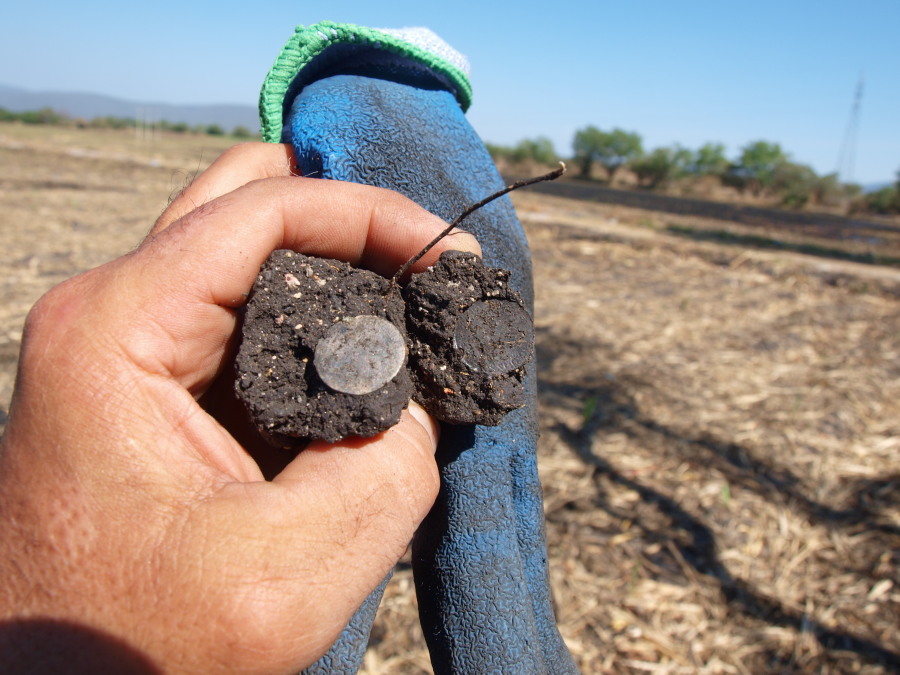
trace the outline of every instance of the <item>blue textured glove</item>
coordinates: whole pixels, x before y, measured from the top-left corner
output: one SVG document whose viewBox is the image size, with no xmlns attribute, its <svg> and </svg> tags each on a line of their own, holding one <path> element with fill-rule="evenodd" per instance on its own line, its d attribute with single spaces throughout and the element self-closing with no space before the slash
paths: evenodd
<svg viewBox="0 0 900 675">
<path fill-rule="evenodd" d="M 536 463 L 537 393 L 534 367 L 529 374 L 527 407 L 509 414 L 498 427 L 444 425 L 437 455 L 443 484 L 437 502 L 413 541 L 413 565 L 423 630 L 436 673 L 573 673 L 577 671 L 557 630 L 550 595 L 541 493 Z M 287 93 L 291 106 L 285 115 L 284 140 L 293 144 L 301 175 L 363 183 L 396 190 L 449 222 L 471 204 L 504 186 L 481 140 L 464 118 L 459 94 L 443 74 L 394 57 L 386 61 L 353 51 L 329 55 L 296 79 Z M 533 292 L 528 244 L 508 198 L 502 198 L 473 214 L 464 222 L 483 247 L 485 265 L 511 270 L 511 283 L 533 312 Z M 377 605 L 383 591 L 383 584 L 356 614 L 334 647 L 306 673 L 354 673 L 360 667 Z"/>
</svg>

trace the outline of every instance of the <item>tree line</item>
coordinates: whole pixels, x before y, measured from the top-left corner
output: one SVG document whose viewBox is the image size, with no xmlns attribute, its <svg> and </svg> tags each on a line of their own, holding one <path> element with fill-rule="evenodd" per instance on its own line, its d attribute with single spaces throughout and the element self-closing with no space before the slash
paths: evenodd
<svg viewBox="0 0 900 675">
<path fill-rule="evenodd" d="M 712 175 L 723 184 L 758 197 L 765 195 L 778 198 L 784 206 L 798 208 L 811 204 L 832 207 L 849 205 L 850 210 L 860 210 L 883 214 L 900 214 L 900 170 L 894 184 L 864 195 L 861 186 L 851 183 L 842 183 L 836 173 L 818 175 L 810 166 L 793 161 L 790 156 L 779 144 L 761 140 L 751 142 L 740 149 L 736 157 L 728 159 L 724 144 L 709 142 L 693 150 L 676 144 L 645 151 L 642 137 L 636 132 L 620 129 L 602 130 L 594 126 L 588 126 L 574 133 L 572 161 L 582 178 L 594 179 L 596 166 L 602 168 L 606 181 L 612 183 L 618 172 L 627 169 L 635 175 L 639 186 L 649 189 L 663 189 L 682 179 Z M 75 126 L 103 129 L 119 129 L 136 128 L 141 123 L 133 117 L 100 116 L 88 120 L 73 117 L 49 108 L 15 113 L 0 107 L 0 122 Z M 514 146 L 486 145 L 493 159 L 517 163 L 529 161 L 541 164 L 554 164 L 560 159 L 550 139 L 542 136 L 532 139 L 523 139 Z M 190 125 L 186 123 L 161 120 L 152 123 L 154 128 L 175 133 L 192 133 L 248 139 L 259 137 L 244 126 L 236 126 L 229 133 L 219 124 Z"/>
<path fill-rule="evenodd" d="M 736 157 L 728 158 L 724 144 L 709 142 L 693 150 L 676 144 L 645 151 L 642 138 L 638 133 L 621 129 L 602 130 L 594 126 L 588 126 L 576 132 L 572 143 L 573 155 L 571 159 L 582 179 L 594 179 L 600 166 L 606 182 L 612 183 L 618 173 L 627 169 L 634 175 L 639 186 L 649 189 L 665 189 L 680 180 L 692 177 L 713 176 L 723 184 L 758 197 L 763 196 L 775 198 L 787 207 L 798 208 L 811 204 L 829 207 L 849 206 L 850 210 L 863 210 L 882 214 L 900 213 L 900 170 L 895 184 L 865 195 L 860 185 L 841 182 L 836 173 L 818 175 L 810 166 L 793 161 L 789 154 L 777 143 L 760 140 L 751 142 L 740 149 Z M 551 141 L 545 137 L 522 140 L 513 147 L 488 144 L 488 149 L 495 160 L 501 159 L 514 163 L 533 161 L 542 164 L 553 164 L 559 159 Z"/>
<path fill-rule="evenodd" d="M 174 133 L 186 133 L 205 134 L 213 136 L 229 136 L 241 139 L 250 139 L 258 136 L 242 125 L 235 126 L 230 132 L 218 124 L 204 124 L 192 125 L 182 122 L 170 122 L 166 120 L 153 121 L 151 125 L 130 117 L 100 116 L 88 119 L 74 117 L 47 107 L 38 110 L 19 112 L 13 112 L 0 107 L 0 122 L 18 122 L 26 124 L 68 126 L 103 129 L 121 129 L 136 128 L 140 125 Z"/>
</svg>

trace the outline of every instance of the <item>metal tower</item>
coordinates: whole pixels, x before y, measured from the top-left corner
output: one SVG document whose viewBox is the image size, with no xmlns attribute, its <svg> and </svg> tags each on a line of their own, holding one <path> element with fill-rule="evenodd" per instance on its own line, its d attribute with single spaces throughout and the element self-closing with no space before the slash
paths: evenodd
<svg viewBox="0 0 900 675">
<path fill-rule="evenodd" d="M 851 183 L 853 179 L 853 174 L 858 134 L 861 104 L 864 87 L 864 81 L 861 75 L 856 88 L 848 124 L 844 136 L 839 155 L 837 169 L 838 177 L 845 183 Z"/>
</svg>

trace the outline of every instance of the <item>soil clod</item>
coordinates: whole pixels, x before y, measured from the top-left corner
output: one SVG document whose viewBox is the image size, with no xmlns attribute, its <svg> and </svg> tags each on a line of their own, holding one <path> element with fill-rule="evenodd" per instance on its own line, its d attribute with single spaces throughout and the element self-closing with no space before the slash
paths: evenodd
<svg viewBox="0 0 900 675">
<path fill-rule="evenodd" d="M 389 281 L 371 272 L 357 269 L 344 262 L 309 257 L 289 250 L 275 251 L 261 269 L 248 300 L 237 361 L 236 393 L 260 431 L 278 445 L 293 446 L 314 438 L 334 442 L 349 436 L 370 437 L 397 423 L 414 390 L 404 365 L 406 337 L 403 302 L 397 293 L 386 293 Z M 369 345 L 384 350 L 380 355 L 367 353 Z M 323 352 L 316 352 L 324 341 Z"/>
<path fill-rule="evenodd" d="M 414 276 L 403 292 L 407 307 L 407 328 L 410 338 L 410 368 L 416 391 L 415 399 L 431 414 L 442 421 L 455 424 L 498 425 L 507 413 L 526 404 L 525 365 L 532 360 L 534 344 L 533 322 L 519 294 L 509 287 L 509 271 L 485 267 L 478 255 L 448 250 L 431 269 Z"/>
<path fill-rule="evenodd" d="M 452 424 L 498 425 L 506 413 L 525 405 L 525 366 L 531 361 L 534 348 L 533 321 L 518 294 L 508 286 L 509 271 L 486 267 L 477 255 L 455 251 L 445 252 L 431 269 L 415 275 L 401 294 L 391 281 L 339 261 L 314 258 L 289 251 L 276 251 L 264 264 L 249 297 L 237 361 L 237 393 L 260 431 L 279 445 L 291 446 L 312 439 L 336 441 L 349 436 L 371 436 L 394 425 L 411 397 L 436 418 Z"/>
</svg>

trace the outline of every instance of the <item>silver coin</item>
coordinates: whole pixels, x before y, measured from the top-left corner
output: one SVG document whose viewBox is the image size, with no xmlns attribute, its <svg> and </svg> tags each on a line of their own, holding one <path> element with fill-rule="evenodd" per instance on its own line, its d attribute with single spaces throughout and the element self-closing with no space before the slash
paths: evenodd
<svg viewBox="0 0 900 675">
<path fill-rule="evenodd" d="M 406 344 L 399 330 L 388 320 L 376 316 L 364 315 L 345 319 L 331 326 L 315 347 L 314 365 L 321 380 L 333 390 L 347 394 L 362 395 L 370 393 L 383 386 L 396 376 L 406 359 Z"/>
</svg>

